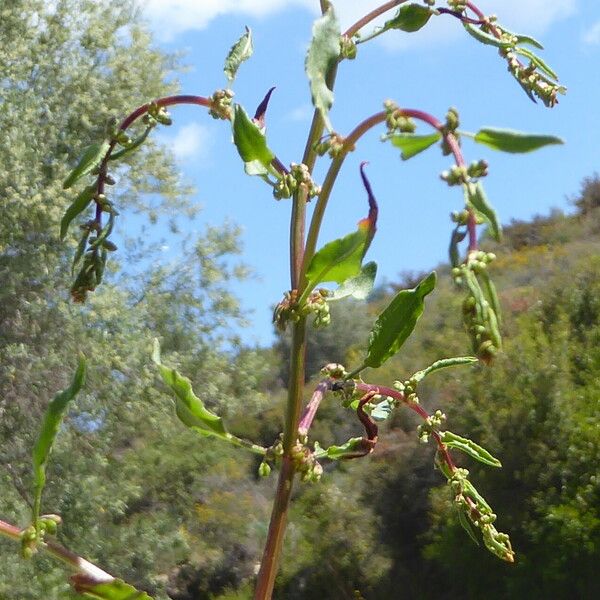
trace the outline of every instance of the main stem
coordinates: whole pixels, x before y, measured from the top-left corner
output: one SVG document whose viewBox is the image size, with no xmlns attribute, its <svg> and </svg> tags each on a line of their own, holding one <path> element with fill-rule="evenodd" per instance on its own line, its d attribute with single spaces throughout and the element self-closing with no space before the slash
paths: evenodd
<svg viewBox="0 0 600 600">
<path fill-rule="evenodd" d="M 258 576 L 254 600 L 269 600 L 272 594 L 282 550 L 289 505 L 295 472 L 295 468 L 291 454 L 296 440 L 302 404 L 305 372 L 306 328 L 306 322 L 304 318 L 294 324 L 292 335 L 291 368 L 283 443 L 284 453 L 265 547 Z"/>
</svg>

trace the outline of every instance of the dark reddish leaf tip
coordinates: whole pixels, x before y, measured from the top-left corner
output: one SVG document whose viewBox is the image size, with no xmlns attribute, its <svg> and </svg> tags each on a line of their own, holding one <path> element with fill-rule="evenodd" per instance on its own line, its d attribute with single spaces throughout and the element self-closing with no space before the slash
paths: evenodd
<svg viewBox="0 0 600 600">
<path fill-rule="evenodd" d="M 365 223 L 369 230 L 369 235 L 365 250 L 365 254 L 375 234 L 378 215 L 378 206 L 369 181 L 365 173 L 364 167 L 369 163 L 367 161 L 363 161 L 360 165 L 360 172 L 363 184 L 367 192 L 369 205 L 369 211 L 367 219 L 363 219 L 360 223 Z"/>
<path fill-rule="evenodd" d="M 271 95 L 276 88 L 274 87 L 270 88 L 264 98 L 260 103 L 257 108 L 254 116 L 254 120 L 257 125 L 262 128 L 265 126 L 265 116 Z"/>
</svg>

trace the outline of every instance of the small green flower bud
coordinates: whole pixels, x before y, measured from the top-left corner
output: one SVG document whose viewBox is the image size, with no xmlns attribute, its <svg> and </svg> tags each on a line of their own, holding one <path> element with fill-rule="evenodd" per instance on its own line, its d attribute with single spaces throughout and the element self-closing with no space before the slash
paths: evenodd
<svg viewBox="0 0 600 600">
<path fill-rule="evenodd" d="M 269 476 L 271 472 L 271 468 L 269 464 L 265 462 L 261 462 L 258 469 L 258 475 L 261 477 L 267 477 Z"/>
</svg>

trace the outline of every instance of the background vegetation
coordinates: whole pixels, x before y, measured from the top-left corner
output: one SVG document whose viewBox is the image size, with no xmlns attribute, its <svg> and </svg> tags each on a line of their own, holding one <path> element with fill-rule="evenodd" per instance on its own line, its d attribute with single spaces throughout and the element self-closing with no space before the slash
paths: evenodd
<svg viewBox="0 0 600 600">
<path fill-rule="evenodd" d="M 265 537 L 274 480 L 257 480 L 255 460 L 187 432 L 174 418 L 170 398 L 158 390 L 149 360 L 151 336 L 160 335 L 165 357 L 191 378 L 206 400 L 239 429 L 268 445 L 282 428 L 279 418 L 289 340 L 282 338 L 271 348 L 243 348 L 234 335 L 242 316 L 227 283 L 247 272 L 234 258 L 240 250 L 235 227 L 208 228 L 198 239 L 187 239 L 180 263 L 158 266 L 154 239 L 140 223 L 153 222 L 159 214 L 193 216 L 167 150 L 151 145 L 131 158 L 140 169 L 123 171 L 120 200 L 130 225 L 124 262 L 84 308 L 68 303 L 68 264 L 73 248 L 58 241 L 58 225 L 68 201 L 60 188 L 69 161 L 86 141 L 98 138 L 97 124 L 145 99 L 176 90 L 177 59 L 157 53 L 130 3 L 60 0 L 51 13 L 44 1 L 16 0 L 0 10 L 0 133 L 0 209 L 0 516 L 26 524 L 30 502 L 29 455 L 43 409 L 55 391 L 63 387 L 76 349 L 84 350 L 90 361 L 89 383 L 70 413 L 52 459 L 46 505 L 64 517 L 58 538 L 68 546 L 162 599 L 190 600 L 247 598 Z M 469 464 L 517 548 L 518 562 L 511 567 L 476 549 L 457 523 L 442 478 L 431 470 L 430 449 L 419 446 L 412 417 L 402 413 L 389 424 L 370 460 L 330 466 L 320 484 L 298 486 L 277 593 L 278 598 L 347 599 L 357 591 L 368 599 L 423 598 L 594 598 L 600 595 L 597 573 L 600 555 L 600 178 L 590 175 L 574 200 L 574 214 L 553 213 L 529 222 L 511 222 L 501 248 L 485 245 L 500 256 L 493 268 L 505 314 L 505 350 L 492 369 L 479 367 L 427 381 L 421 395 L 428 408 L 442 408 L 449 416 L 451 430 L 468 433 L 502 459 L 504 469 L 492 471 Z M 463 353 L 467 339 L 460 335 L 460 299 L 443 276 L 414 337 L 384 369 L 390 383 L 439 358 Z M 25 563 L 11 543 L 0 540 L 0 600 L 69 599 L 63 569 L 41 555 Z M 348 303 L 333 313 L 331 328 L 311 333 L 309 373 L 316 381 L 321 364 L 345 360 L 365 333 L 347 325 L 364 322 L 365 331 L 393 285 L 379 289 L 366 307 Z M 323 406 L 314 434 L 326 443 L 345 439 L 354 429 L 334 405 Z"/>
</svg>

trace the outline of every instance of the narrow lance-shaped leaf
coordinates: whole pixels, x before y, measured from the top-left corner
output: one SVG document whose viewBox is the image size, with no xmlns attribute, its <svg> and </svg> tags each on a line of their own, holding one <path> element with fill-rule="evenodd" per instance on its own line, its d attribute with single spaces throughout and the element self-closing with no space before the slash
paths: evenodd
<svg viewBox="0 0 600 600">
<path fill-rule="evenodd" d="M 250 29 L 246 27 L 245 32 L 231 48 L 226 58 L 223 70 L 230 84 L 234 81 L 238 70 L 241 63 L 245 61 L 251 57 L 253 53 L 253 49 L 252 34 Z"/>
<path fill-rule="evenodd" d="M 457 509 L 459 521 L 460 524 L 474 543 L 478 546 L 480 545 L 475 532 L 474 526 L 465 514 L 461 505 Z"/>
<path fill-rule="evenodd" d="M 524 153 L 533 151 L 548 145 L 564 144 L 563 140 L 555 136 L 536 134 L 529 134 L 513 130 L 492 128 L 483 128 L 474 136 L 474 140 L 478 143 L 485 145 L 495 150 L 513 153 Z"/>
<path fill-rule="evenodd" d="M 71 578 L 75 591 L 87 598 L 92 598 L 98 600 L 152 600 L 152 597 L 119 579 L 114 579 L 108 582 L 100 582 L 95 579 L 85 575 L 77 574 Z"/>
<path fill-rule="evenodd" d="M 93 198 L 95 186 L 86 186 L 79 194 L 73 202 L 67 209 L 61 221 L 60 228 L 60 240 L 64 239 L 68 230 L 70 223 L 82 212 L 89 206 Z"/>
<path fill-rule="evenodd" d="M 411 379 L 416 381 L 417 383 L 423 380 L 427 376 L 436 371 L 446 368 L 457 366 L 462 366 L 477 363 L 478 359 L 472 356 L 466 356 L 462 357 L 456 357 L 438 360 L 426 368 L 417 372 L 412 375 Z"/>
<path fill-rule="evenodd" d="M 468 183 L 464 186 L 467 206 L 472 208 L 485 219 L 489 226 L 490 233 L 495 240 L 500 241 L 502 237 L 502 228 L 496 212 L 488 201 L 481 182 L 475 183 Z"/>
<path fill-rule="evenodd" d="M 262 447 L 228 433 L 221 417 L 207 409 L 201 399 L 196 396 L 189 379 L 181 375 L 174 369 L 164 366 L 161 361 L 159 342 L 155 338 L 152 357 L 165 384 L 175 393 L 176 399 L 175 403 L 177 416 L 183 424 L 204 436 L 214 436 L 233 445 L 244 448 L 257 454 L 264 455 L 266 450 Z"/>
<path fill-rule="evenodd" d="M 100 165 L 110 146 L 109 141 L 104 141 L 101 143 L 93 144 L 87 147 L 83 155 L 78 164 L 65 180 L 63 184 L 63 189 L 68 189 L 82 177 L 90 173 Z"/>
<path fill-rule="evenodd" d="M 486 45 L 490 45 L 499 48 L 510 48 L 514 45 L 510 42 L 504 41 L 499 39 L 492 35 L 481 30 L 480 28 L 468 23 L 462 23 L 466 31 L 474 38 L 478 41 Z"/>
<path fill-rule="evenodd" d="M 549 77 L 557 82 L 558 76 L 556 72 L 542 59 L 529 49 L 523 48 L 515 48 L 515 51 L 519 54 L 529 59 L 532 63 Z"/>
<path fill-rule="evenodd" d="M 334 99 L 333 91 L 327 85 L 326 78 L 328 73 L 334 66 L 339 58 L 341 50 L 340 39 L 341 35 L 340 26 L 332 6 L 329 2 L 324 15 L 315 21 L 312 30 L 313 37 L 309 47 L 305 63 L 305 69 L 309 82 L 313 104 L 320 113 L 328 130 L 332 132 L 332 126 L 328 114 Z"/>
<path fill-rule="evenodd" d="M 433 271 L 414 288 L 400 291 L 377 319 L 370 335 L 368 351 L 362 367 L 377 368 L 397 352 L 412 332 L 424 309 L 424 298 L 435 289 L 436 275 Z"/>
<path fill-rule="evenodd" d="M 235 106 L 233 125 L 233 140 L 240 156 L 244 162 L 246 173 L 250 175 L 266 175 L 274 170 L 271 167 L 271 163 L 275 156 L 268 147 L 265 136 L 258 125 L 252 121 L 244 109 L 239 104 Z"/>
<path fill-rule="evenodd" d="M 508 35 L 516 39 L 516 44 L 527 44 L 535 47 L 541 50 L 544 49 L 543 45 L 537 40 L 529 35 L 525 35 L 512 32 L 508 30 L 503 26 L 499 26 L 496 22 L 495 27 L 503 33 Z"/>
<path fill-rule="evenodd" d="M 324 282 L 330 282 L 342 283 L 355 276 L 360 272 L 362 261 L 368 249 L 375 232 L 378 214 L 378 207 L 369 183 L 364 172 L 364 162 L 361 166 L 361 176 L 368 195 L 369 209 L 368 216 L 358 222 L 358 230 L 344 237 L 330 242 L 321 248 L 311 259 L 306 274 L 308 291 L 312 290 L 318 284 Z"/>
<path fill-rule="evenodd" d="M 443 444 L 450 449 L 456 449 L 461 451 L 478 461 L 487 465 L 495 467 L 502 467 L 501 462 L 490 454 L 489 452 L 468 438 L 464 438 L 449 431 L 440 432 L 440 437 Z"/>
<path fill-rule="evenodd" d="M 356 299 L 361 300 L 366 299 L 373 289 L 377 270 L 377 264 L 372 261 L 363 265 L 358 275 L 345 280 L 333 293 L 328 299 L 331 301 L 337 300 L 351 296 Z"/>
<path fill-rule="evenodd" d="M 393 135 L 389 138 L 393 145 L 401 150 L 401 156 L 402 160 L 407 160 L 413 157 L 427 149 L 441 139 L 441 134 L 438 132 L 427 135 L 397 134 Z"/>
<path fill-rule="evenodd" d="M 33 472 L 34 484 L 33 523 L 36 527 L 40 515 L 41 499 L 46 480 L 46 465 L 68 404 L 74 399 L 84 384 L 86 368 L 85 358 L 80 355 L 78 366 L 69 387 L 57 394 L 49 404 L 44 415 L 40 431 L 32 453 Z"/>
</svg>

